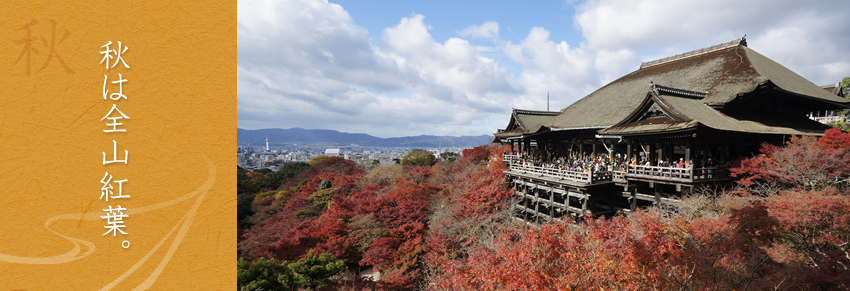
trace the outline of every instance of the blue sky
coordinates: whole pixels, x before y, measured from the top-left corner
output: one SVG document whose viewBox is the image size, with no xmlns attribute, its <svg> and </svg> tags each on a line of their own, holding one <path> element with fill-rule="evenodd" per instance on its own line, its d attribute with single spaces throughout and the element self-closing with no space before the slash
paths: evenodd
<svg viewBox="0 0 850 291">
<path fill-rule="evenodd" d="M 550 30 L 550 38 L 576 44 L 582 41 L 581 34 L 574 26 L 574 6 L 562 1 L 527 1 L 521 4 L 515 1 L 382 1 L 373 0 L 361 1 L 345 0 L 343 1 L 329 1 L 340 5 L 353 17 L 354 23 L 368 30 L 369 39 L 379 40 L 384 29 L 396 25 L 402 17 L 408 17 L 418 14 L 425 16 L 425 21 L 431 28 L 429 32 L 434 40 L 441 43 L 453 37 L 465 37 L 459 33 L 468 27 L 495 20 L 499 25 L 499 39 L 516 43 L 523 39 L 534 26 L 557 28 Z M 502 61 L 507 59 L 496 53 L 484 54 L 495 58 L 508 69 L 508 73 L 518 73 L 522 66 Z M 474 46 L 493 46 L 493 40 L 481 38 L 465 38 Z"/>
<path fill-rule="evenodd" d="M 553 39 L 564 40 L 570 43 L 577 43 L 581 41 L 581 34 L 574 29 L 573 19 L 574 7 L 563 1 L 530 1 L 520 4 L 515 1 L 380 1 L 370 0 L 364 1 L 342 0 L 344 1 L 329 1 L 343 6 L 353 18 L 355 23 L 367 29 L 371 38 L 379 38 L 383 29 L 398 24 L 400 18 L 420 14 L 424 15 L 426 20 L 431 26 L 430 32 L 435 41 L 443 42 L 452 37 L 461 37 L 458 32 L 472 25 L 479 25 L 488 21 L 495 21 L 500 24 L 500 39 L 517 42 L 524 38 L 533 27 L 538 26 L 554 28 L 550 34 Z M 487 42 L 478 40 L 482 45 Z"/>
<path fill-rule="evenodd" d="M 545 110 L 547 92 L 551 95 L 551 110 L 559 110 L 607 83 L 638 68 L 639 63 L 746 36 L 750 47 L 819 85 L 833 83 L 850 74 L 850 25 L 846 24 L 850 14 L 841 1 L 820 1 L 814 4 L 791 0 L 715 1 L 666 0 L 641 1 L 625 0 L 549 1 L 391 1 L 258 0 L 238 2 L 238 127 L 247 129 L 300 127 L 369 134 L 381 137 L 417 135 L 471 135 L 490 134 L 506 125 L 511 108 Z"/>
</svg>

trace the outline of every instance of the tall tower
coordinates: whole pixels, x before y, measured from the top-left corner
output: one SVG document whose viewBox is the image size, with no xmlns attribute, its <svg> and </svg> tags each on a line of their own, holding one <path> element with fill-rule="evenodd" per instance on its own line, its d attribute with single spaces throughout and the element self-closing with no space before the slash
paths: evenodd
<svg viewBox="0 0 850 291">
<path fill-rule="evenodd" d="M 268 151 L 269 151 L 268 137 L 266 137 L 265 143 L 266 141 L 266 146 L 265 150 Z"/>
</svg>

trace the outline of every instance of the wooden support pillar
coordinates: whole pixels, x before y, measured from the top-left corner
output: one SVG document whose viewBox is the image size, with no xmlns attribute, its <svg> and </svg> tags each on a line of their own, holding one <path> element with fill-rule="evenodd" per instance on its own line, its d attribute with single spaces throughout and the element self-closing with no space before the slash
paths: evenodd
<svg viewBox="0 0 850 291">
<path fill-rule="evenodd" d="M 550 193 L 550 218 L 554 220 L 555 216 L 555 212 L 554 195 L 554 190 L 552 186 L 550 186 L 549 195 Z"/>
<path fill-rule="evenodd" d="M 654 143 L 649 143 L 649 147 L 650 149 L 647 157 L 647 161 L 650 162 L 651 165 L 656 166 L 657 166 L 656 161 L 657 163 L 657 155 L 656 144 Z"/>
<path fill-rule="evenodd" d="M 537 147 L 539 151 L 540 149 L 541 160 L 547 161 L 548 145 L 548 140 L 542 139 L 537 139 Z"/>
<path fill-rule="evenodd" d="M 666 158 L 668 158 L 672 164 L 672 162 L 677 162 L 679 160 L 676 160 L 674 161 L 675 155 L 674 157 L 675 151 L 675 145 L 672 143 L 667 143 L 665 149 L 666 153 L 665 154 Z"/>
<path fill-rule="evenodd" d="M 700 165 L 701 154 L 701 150 L 700 145 L 692 143 L 691 148 L 692 146 L 692 150 L 693 162 L 695 166 Z"/>
<path fill-rule="evenodd" d="M 655 193 L 655 201 L 656 205 L 660 205 L 661 201 L 662 192 L 663 188 L 663 185 L 656 185 L 655 189 L 654 187 Z"/>
<path fill-rule="evenodd" d="M 566 142 L 564 141 L 562 141 L 561 146 L 561 156 L 567 156 L 569 153 L 569 151 L 567 147 L 568 146 Z"/>
<path fill-rule="evenodd" d="M 582 200 L 582 215 L 584 215 L 587 209 L 587 205 L 589 198 L 587 194 L 582 191 L 578 192 L 583 195 L 584 195 L 584 198 Z"/>
<path fill-rule="evenodd" d="M 624 159 L 629 160 L 633 160 L 632 145 L 632 141 L 629 141 L 627 145 L 627 150 L 626 155 L 624 158 Z"/>
<path fill-rule="evenodd" d="M 559 142 L 560 149 L 559 152 L 559 156 L 563 157 L 563 156 L 567 155 L 568 151 L 567 150 L 567 145 L 563 140 Z"/>
<path fill-rule="evenodd" d="M 561 156 L 565 156 L 568 155 L 569 151 L 567 148 L 567 143 L 563 141 L 561 143 Z"/>
<path fill-rule="evenodd" d="M 539 223 L 539 210 L 539 197 L 539 187 L 537 186 L 536 185 L 534 189 L 535 195 L 535 223 Z"/>
<path fill-rule="evenodd" d="M 517 192 L 519 192 L 519 185 L 515 182 L 512 187 L 513 193 L 511 201 L 510 214 L 512 218 L 517 216 L 516 215 L 516 204 L 517 204 L 522 201 L 517 199 L 522 199 L 517 197 Z"/>
<path fill-rule="evenodd" d="M 685 156 L 685 161 L 686 165 L 689 164 L 690 164 L 691 160 L 692 149 L 692 145 L 691 141 L 687 141 L 686 143 Z"/>
<path fill-rule="evenodd" d="M 526 138 L 524 138 L 523 141 L 524 145 L 523 146 L 523 150 L 526 156 L 529 157 L 531 156 L 530 145 L 530 140 Z"/>
<path fill-rule="evenodd" d="M 523 188 L 523 197 L 524 203 L 523 216 L 523 220 L 527 222 L 528 222 L 528 216 L 529 204 L 528 206 L 529 198 L 528 200 L 525 196 L 527 193 L 528 188 L 527 184 L 524 183 Z"/>
<path fill-rule="evenodd" d="M 582 154 L 583 156 L 584 150 L 583 152 L 584 145 L 584 141 L 582 140 L 579 144 L 579 158 Z"/>
<path fill-rule="evenodd" d="M 591 158 L 593 158 L 595 159 L 597 155 L 597 146 L 598 142 L 595 140 L 593 140 L 592 147 L 592 153 Z"/>
<path fill-rule="evenodd" d="M 514 140 L 514 142 L 516 146 L 516 153 L 521 155 L 522 151 L 522 146 L 521 141 Z"/>
<path fill-rule="evenodd" d="M 655 161 L 656 162 L 655 166 L 660 166 L 663 161 L 663 155 L 664 153 L 663 144 L 656 144 L 656 157 L 657 157 Z"/>
<path fill-rule="evenodd" d="M 637 188 L 636 186 L 632 189 L 631 202 L 630 200 L 631 205 L 631 209 L 632 213 L 637 210 L 637 199 L 638 201 L 637 192 Z"/>
</svg>

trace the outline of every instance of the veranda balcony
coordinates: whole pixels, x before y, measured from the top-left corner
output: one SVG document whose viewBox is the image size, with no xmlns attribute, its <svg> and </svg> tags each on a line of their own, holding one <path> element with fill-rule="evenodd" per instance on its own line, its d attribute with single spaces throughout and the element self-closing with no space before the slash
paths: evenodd
<svg viewBox="0 0 850 291">
<path fill-rule="evenodd" d="M 591 184 L 606 181 L 621 182 L 625 182 L 629 179 L 664 181 L 687 183 L 691 183 L 715 180 L 730 179 L 728 167 L 724 166 L 693 168 L 680 168 L 653 166 L 629 165 L 626 170 L 599 171 L 595 172 L 591 170 L 585 171 L 572 171 L 556 167 L 538 166 L 524 164 L 519 157 L 515 155 L 505 154 L 503 159 L 510 171 L 562 180 Z"/>
</svg>

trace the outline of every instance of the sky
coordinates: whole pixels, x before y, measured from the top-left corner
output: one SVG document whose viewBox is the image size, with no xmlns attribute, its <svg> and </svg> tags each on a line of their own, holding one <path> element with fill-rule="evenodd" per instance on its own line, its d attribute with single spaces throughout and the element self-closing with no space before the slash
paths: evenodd
<svg viewBox="0 0 850 291">
<path fill-rule="evenodd" d="M 284 128 L 327 129 L 385 137 L 428 135 L 457 136 L 491 134 L 508 125 L 511 109 L 546 110 L 548 93 L 550 111 L 560 110 L 606 84 L 638 68 L 640 63 L 736 39 L 746 35 L 748 46 L 818 85 L 833 84 L 850 75 L 850 14 L 845 1 L 741 0 L 692 1 L 688 0 L 485 1 L 267 0 L 238 1 L 238 127 L 245 129 Z"/>
</svg>

